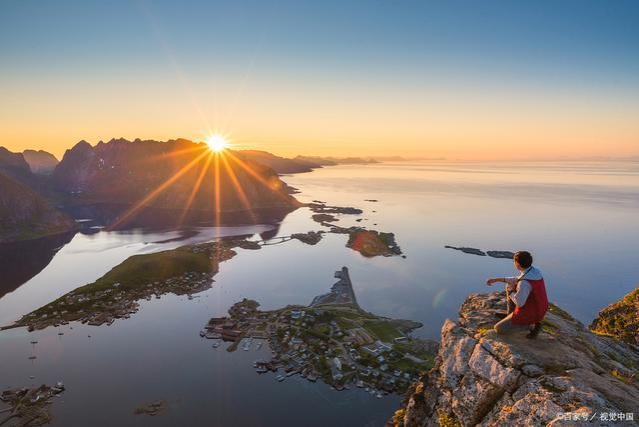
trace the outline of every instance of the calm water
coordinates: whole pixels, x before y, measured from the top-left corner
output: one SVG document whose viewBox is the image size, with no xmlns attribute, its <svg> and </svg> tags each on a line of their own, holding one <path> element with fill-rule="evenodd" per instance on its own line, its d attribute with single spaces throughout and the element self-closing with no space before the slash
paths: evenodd
<svg viewBox="0 0 639 427">
<path fill-rule="evenodd" d="M 55 425 L 350 425 L 382 425 L 397 406 L 399 397 L 375 398 L 361 391 L 337 392 L 320 383 L 312 384 L 293 376 L 278 384 L 271 375 L 257 376 L 251 367 L 252 361 L 262 357 L 257 351 L 228 353 L 197 336 L 209 317 L 223 314 L 230 305 L 244 297 L 256 298 L 267 310 L 291 303 L 306 303 L 333 284 L 332 272 L 343 265 L 349 266 L 360 306 L 377 314 L 419 320 L 425 326 L 415 334 L 437 340 L 443 319 L 454 316 L 467 293 L 485 291 L 484 278 L 512 273 L 511 261 L 469 255 L 443 248 L 445 244 L 470 246 L 488 250 L 530 249 L 546 278 L 550 298 L 587 324 L 601 308 L 633 289 L 639 280 L 639 263 L 635 262 L 639 238 L 639 163 L 576 163 L 505 164 L 433 163 L 333 167 L 283 178 L 303 192 L 297 196 L 301 201 L 323 200 L 333 204 L 363 208 L 362 226 L 394 232 L 407 257 L 366 259 L 344 247 L 346 236 L 329 234 L 315 247 L 293 241 L 255 251 L 239 250 L 236 257 L 222 264 L 212 288 L 193 300 L 169 295 L 142 304 L 140 312 L 107 328 L 73 325 L 29 334 L 23 329 L 0 332 L 0 388 L 64 381 L 68 389 L 54 407 Z M 294 232 L 320 229 L 304 208 L 287 216 L 282 224 L 201 230 L 194 236 L 180 238 L 181 233 L 99 233 L 89 236 L 78 234 L 55 254 L 49 264 L 26 283 L 0 298 L 0 323 L 4 324 L 101 275 L 132 254 L 150 252 L 208 240 L 217 235 L 256 233 L 286 235 Z M 150 418 L 131 415 L 138 404 L 158 399 L 167 399 L 170 408 L 164 416 Z M 342 216 L 341 225 L 356 225 L 355 216 Z"/>
</svg>

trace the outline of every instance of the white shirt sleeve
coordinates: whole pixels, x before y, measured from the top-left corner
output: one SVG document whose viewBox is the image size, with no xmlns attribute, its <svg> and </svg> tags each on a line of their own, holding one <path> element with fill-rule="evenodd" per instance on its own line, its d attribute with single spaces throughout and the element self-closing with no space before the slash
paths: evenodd
<svg viewBox="0 0 639 427">
<path fill-rule="evenodd" d="M 531 284 L 526 280 L 521 280 L 518 285 L 517 290 L 515 294 L 510 297 L 516 305 L 516 306 L 521 307 L 525 304 L 532 289 Z"/>
<path fill-rule="evenodd" d="M 513 286 L 515 286 L 517 283 L 518 277 L 504 277 L 504 279 L 508 285 Z"/>
</svg>

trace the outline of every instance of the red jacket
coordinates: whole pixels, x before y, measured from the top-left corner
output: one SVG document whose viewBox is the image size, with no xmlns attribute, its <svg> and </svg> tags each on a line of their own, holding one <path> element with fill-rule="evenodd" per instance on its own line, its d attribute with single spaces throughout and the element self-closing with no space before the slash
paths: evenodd
<svg viewBox="0 0 639 427">
<path fill-rule="evenodd" d="M 512 320 L 512 324 L 528 325 L 540 322 L 544 317 L 548 309 L 549 305 L 545 287 L 545 283 L 543 277 L 534 280 L 523 277 L 523 279 L 529 282 L 532 289 L 524 305 L 520 307 L 516 307 L 513 313 Z"/>
</svg>

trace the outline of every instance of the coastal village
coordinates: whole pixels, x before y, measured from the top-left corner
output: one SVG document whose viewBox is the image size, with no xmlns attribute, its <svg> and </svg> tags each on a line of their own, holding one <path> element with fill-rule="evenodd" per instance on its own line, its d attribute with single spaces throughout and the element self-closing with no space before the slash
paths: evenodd
<svg viewBox="0 0 639 427">
<path fill-rule="evenodd" d="M 253 345 L 259 350 L 266 341 L 269 345 L 272 356 L 270 360 L 255 360 L 254 370 L 261 375 L 270 372 L 276 374 L 275 380 L 280 382 L 295 374 L 312 382 L 320 379 L 337 390 L 359 387 L 380 398 L 387 393 L 403 393 L 419 374 L 432 366 L 437 347 L 437 342 L 412 338 L 409 333 L 422 325 L 416 322 L 384 318 L 364 311 L 358 305 L 347 267 L 343 268 L 335 273 L 336 282 L 328 293 L 315 297 L 308 306 L 288 306 L 279 310 L 261 311 L 256 301 L 245 299 L 235 304 L 228 310 L 229 316 L 212 318 L 200 333 L 201 337 L 212 340 L 215 349 L 224 341 L 231 342 L 226 350 L 235 351 L 239 348 L 248 352 Z"/>
</svg>

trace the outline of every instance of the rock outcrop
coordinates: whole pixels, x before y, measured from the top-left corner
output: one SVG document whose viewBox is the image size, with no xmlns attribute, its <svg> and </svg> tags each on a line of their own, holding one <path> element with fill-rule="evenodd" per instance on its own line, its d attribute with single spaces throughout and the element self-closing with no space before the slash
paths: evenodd
<svg viewBox="0 0 639 427">
<path fill-rule="evenodd" d="M 59 162 L 53 154 L 42 150 L 37 151 L 35 150 L 25 150 L 22 154 L 29 166 L 31 171 L 36 174 L 45 175 L 51 174 Z"/>
<path fill-rule="evenodd" d="M 602 310 L 594 320 L 590 326 L 591 330 L 599 334 L 607 335 L 615 337 L 630 344 L 639 345 L 639 287 L 625 296 L 619 301 L 610 305 Z"/>
<path fill-rule="evenodd" d="M 553 305 L 543 323 L 543 330 L 535 340 L 528 340 L 523 333 L 504 336 L 496 334 L 491 328 L 498 319 L 494 314 L 505 310 L 503 293 L 470 295 L 461 307 L 459 321 L 446 320 L 442 328 L 440 348 L 434 368 L 417 382 L 407 396 L 403 407 L 396 412 L 393 422 L 395 426 L 469 426 L 473 425 L 492 426 L 579 425 L 574 420 L 592 420 L 593 425 L 608 425 L 607 414 L 637 414 L 639 398 L 639 386 L 636 376 L 639 365 L 639 353 L 637 348 L 612 339 L 594 334 L 564 311 Z M 627 425 L 636 425 L 634 421 Z"/>
<path fill-rule="evenodd" d="M 67 232 L 76 228 L 76 223 L 66 215 L 55 208 L 42 197 L 26 186 L 5 175 L 0 172 L 0 243 L 28 240 Z"/>
</svg>

